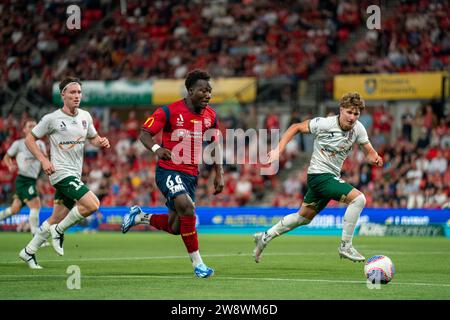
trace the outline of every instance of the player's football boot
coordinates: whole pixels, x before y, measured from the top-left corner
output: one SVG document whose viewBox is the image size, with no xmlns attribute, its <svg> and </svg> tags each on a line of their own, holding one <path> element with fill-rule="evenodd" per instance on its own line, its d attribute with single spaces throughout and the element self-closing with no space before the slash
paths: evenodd
<svg viewBox="0 0 450 320">
<path fill-rule="evenodd" d="M 43 269 L 37 262 L 35 255 L 36 254 L 29 254 L 26 250 L 26 248 L 25 248 L 20 251 L 19 256 L 22 260 L 26 262 L 31 269 Z"/>
<path fill-rule="evenodd" d="M 125 216 L 121 226 L 121 230 L 123 234 L 124 233 L 128 232 L 131 227 L 137 224 L 136 219 L 136 217 L 139 217 L 141 213 L 143 213 L 140 207 L 138 206 L 134 206 L 130 208 L 129 214 Z"/>
<path fill-rule="evenodd" d="M 46 239 L 45 243 L 44 241 L 40 247 L 49 247 L 50 245 L 50 244 Z"/>
<path fill-rule="evenodd" d="M 352 261 L 356 262 L 360 262 L 365 261 L 365 257 L 360 254 L 352 245 L 352 244 L 341 241 L 341 244 L 338 249 L 339 254 L 341 258 L 346 258 Z"/>
<path fill-rule="evenodd" d="M 197 278 L 208 278 L 214 275 L 214 269 L 207 267 L 203 262 L 195 267 L 194 272 Z"/>
<path fill-rule="evenodd" d="M 259 263 L 261 258 L 262 251 L 264 250 L 268 243 L 268 241 L 265 241 L 265 232 L 254 233 L 255 250 L 254 248 L 253 252 L 253 256 L 255 260 L 256 263 Z"/>
<path fill-rule="evenodd" d="M 64 240 L 64 233 L 61 233 L 56 230 L 56 228 L 57 224 L 54 224 L 49 227 L 52 243 L 54 249 L 58 255 L 63 256 L 64 254 L 63 244 Z"/>
</svg>

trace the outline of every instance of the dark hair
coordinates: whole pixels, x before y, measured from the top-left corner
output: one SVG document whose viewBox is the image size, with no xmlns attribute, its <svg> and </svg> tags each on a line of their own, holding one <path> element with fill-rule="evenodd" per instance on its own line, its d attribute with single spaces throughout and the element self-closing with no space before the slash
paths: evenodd
<svg viewBox="0 0 450 320">
<path fill-rule="evenodd" d="M 185 85 L 187 90 L 193 86 L 195 85 L 198 80 L 202 80 L 209 81 L 211 77 L 210 76 L 207 72 L 199 69 L 192 70 L 194 71 L 189 72 L 185 80 Z"/>
<path fill-rule="evenodd" d="M 80 79 L 75 77 L 66 77 L 60 82 L 59 87 L 61 93 L 65 87 L 70 83 L 73 82 L 77 83 L 81 86 L 82 85 Z"/>
</svg>

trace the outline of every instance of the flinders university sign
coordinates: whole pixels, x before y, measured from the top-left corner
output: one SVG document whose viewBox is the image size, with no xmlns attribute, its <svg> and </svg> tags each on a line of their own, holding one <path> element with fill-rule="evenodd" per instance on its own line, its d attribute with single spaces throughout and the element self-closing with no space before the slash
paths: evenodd
<svg viewBox="0 0 450 320">
<path fill-rule="evenodd" d="M 345 93 L 356 91 L 362 95 L 365 100 L 398 100 L 431 99 L 437 99 L 442 96 L 443 88 L 443 79 L 447 74 L 443 72 L 424 72 L 422 73 L 383 74 L 347 75 L 338 75 L 334 77 L 334 99 L 339 100 Z"/>
</svg>

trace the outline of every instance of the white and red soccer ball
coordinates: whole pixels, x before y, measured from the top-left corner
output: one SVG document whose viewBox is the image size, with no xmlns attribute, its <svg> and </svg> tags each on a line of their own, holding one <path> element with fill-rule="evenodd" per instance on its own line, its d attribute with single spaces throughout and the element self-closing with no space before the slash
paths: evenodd
<svg viewBox="0 0 450 320">
<path fill-rule="evenodd" d="M 364 273 L 369 281 L 374 284 L 387 284 L 392 280 L 395 273 L 395 267 L 390 258 L 386 256 L 381 255 L 377 255 L 368 259 L 364 267 Z"/>
</svg>

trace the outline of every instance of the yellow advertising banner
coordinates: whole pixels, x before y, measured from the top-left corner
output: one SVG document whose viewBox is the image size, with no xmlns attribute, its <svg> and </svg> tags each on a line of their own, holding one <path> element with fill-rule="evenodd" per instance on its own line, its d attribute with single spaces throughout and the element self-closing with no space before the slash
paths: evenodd
<svg viewBox="0 0 450 320">
<path fill-rule="evenodd" d="M 237 100 L 241 102 L 253 102 L 256 97 L 256 79 L 253 77 L 244 77 L 242 78 L 221 78 L 211 79 L 212 91 L 212 97 L 210 103 L 213 104 L 223 103 L 232 100 Z M 185 97 L 187 93 L 184 83 L 184 79 L 176 80 L 166 80 L 162 79 L 153 81 L 153 96 L 152 103 L 155 105 L 161 105 L 168 104 Z"/>
<path fill-rule="evenodd" d="M 365 100 L 387 100 L 420 99 L 427 99 L 440 98 L 442 94 L 442 80 L 446 73 L 442 72 L 426 72 L 422 73 L 383 74 L 347 75 L 339 75 L 334 77 L 334 99 L 339 100 L 346 92 L 359 92 Z"/>
</svg>

